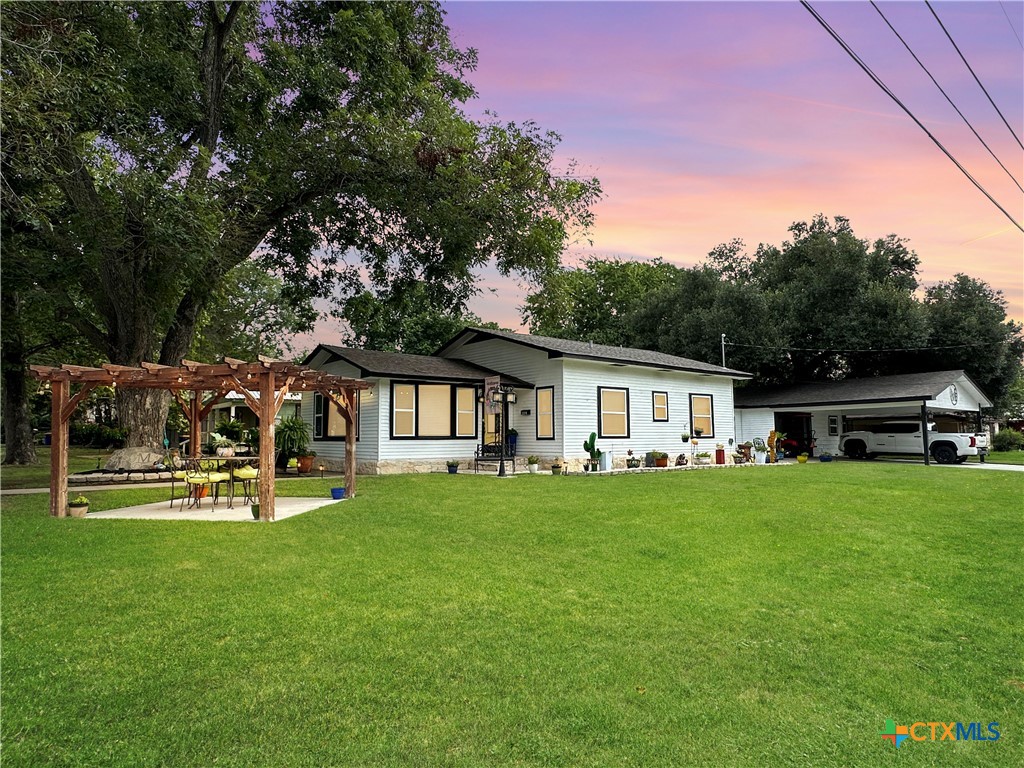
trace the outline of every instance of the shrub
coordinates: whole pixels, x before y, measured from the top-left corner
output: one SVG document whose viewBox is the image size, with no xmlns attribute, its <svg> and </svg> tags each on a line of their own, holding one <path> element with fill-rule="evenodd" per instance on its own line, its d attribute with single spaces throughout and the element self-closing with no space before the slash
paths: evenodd
<svg viewBox="0 0 1024 768">
<path fill-rule="evenodd" d="M 992 444 L 992 449 L 996 451 L 1004 451 L 1021 450 L 1024 446 L 1024 434 L 1016 430 L 1007 428 L 1000 431 L 993 437 Z"/>
</svg>

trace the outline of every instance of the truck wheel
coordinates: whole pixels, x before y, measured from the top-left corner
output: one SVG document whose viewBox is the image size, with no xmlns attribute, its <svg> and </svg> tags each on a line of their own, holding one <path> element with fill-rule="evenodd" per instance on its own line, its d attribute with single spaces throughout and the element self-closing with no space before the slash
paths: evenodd
<svg viewBox="0 0 1024 768">
<path fill-rule="evenodd" d="M 858 440 L 854 440 L 846 443 L 844 447 L 844 452 L 848 458 L 855 459 L 864 458 L 866 454 L 866 447 L 864 443 Z"/>
<path fill-rule="evenodd" d="M 938 445 L 933 450 L 933 456 L 938 463 L 943 464 L 951 464 L 955 462 L 957 458 L 957 454 L 955 449 L 948 445 Z"/>
</svg>

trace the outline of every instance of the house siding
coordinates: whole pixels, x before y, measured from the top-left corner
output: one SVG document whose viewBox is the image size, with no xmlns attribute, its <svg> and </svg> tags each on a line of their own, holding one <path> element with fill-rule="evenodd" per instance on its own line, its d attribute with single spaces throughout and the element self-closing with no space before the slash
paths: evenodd
<svg viewBox="0 0 1024 768">
<path fill-rule="evenodd" d="M 631 448 L 638 457 L 655 450 L 675 455 L 685 451 L 680 437 L 684 431 L 692 432 L 689 395 L 693 394 L 712 395 L 715 435 L 700 439 L 698 450 L 713 452 L 717 443 L 727 444 L 734 435 L 733 381 L 726 377 L 702 375 L 676 371 L 664 371 L 636 366 L 618 366 L 601 362 L 567 359 L 564 363 L 565 401 L 563 405 L 564 418 L 568 426 L 565 432 L 565 458 L 580 461 L 588 456 L 582 445 L 591 433 L 598 431 L 598 387 L 628 389 L 629 415 L 629 438 L 598 438 L 598 446 L 602 451 L 612 451 L 615 467 L 624 465 L 627 450 Z M 653 391 L 668 392 L 668 422 L 654 422 L 652 396 Z"/>
<path fill-rule="evenodd" d="M 372 471 L 372 465 L 379 460 L 379 437 L 380 385 L 376 379 L 365 379 L 373 385 L 373 389 L 360 391 L 360 409 L 359 438 L 356 445 L 356 459 L 358 471 Z M 314 439 L 311 444 L 320 459 L 333 471 L 343 468 L 346 451 L 344 439 Z M 314 367 L 327 373 L 360 379 L 360 370 L 349 364 L 339 360 Z M 314 394 L 306 391 L 303 395 L 301 414 L 303 419 L 310 425 L 314 425 Z"/>
<path fill-rule="evenodd" d="M 446 357 L 463 360 L 497 371 L 517 377 L 538 387 L 554 387 L 554 418 L 555 440 L 538 440 L 536 436 L 536 389 L 517 389 L 517 404 L 510 406 L 509 426 L 518 430 L 517 455 L 524 456 L 533 454 L 547 460 L 565 455 L 565 429 L 563 379 L 563 358 L 550 359 L 546 352 L 530 348 L 504 340 L 494 339 L 461 346 L 448 352 Z M 522 415 L 522 410 L 529 410 L 529 415 Z"/>
<path fill-rule="evenodd" d="M 744 443 L 759 438 L 767 442 L 770 432 L 775 429 L 775 415 L 773 409 L 765 408 L 736 410 L 736 435 L 738 443 Z"/>
</svg>

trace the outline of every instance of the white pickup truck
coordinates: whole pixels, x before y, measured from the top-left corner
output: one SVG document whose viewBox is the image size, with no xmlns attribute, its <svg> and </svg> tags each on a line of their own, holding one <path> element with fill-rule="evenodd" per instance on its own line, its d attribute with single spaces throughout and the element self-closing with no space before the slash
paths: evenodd
<svg viewBox="0 0 1024 768">
<path fill-rule="evenodd" d="M 920 420 L 895 420 L 886 422 L 866 430 L 845 433 L 840 436 L 839 450 L 851 458 L 872 458 L 881 454 L 908 454 L 922 456 L 924 452 Z M 937 432 L 935 424 L 929 424 L 928 441 L 929 453 L 940 464 L 964 463 L 969 456 L 983 456 L 987 453 L 988 443 L 987 435 L 980 433 L 957 433 Z"/>
</svg>

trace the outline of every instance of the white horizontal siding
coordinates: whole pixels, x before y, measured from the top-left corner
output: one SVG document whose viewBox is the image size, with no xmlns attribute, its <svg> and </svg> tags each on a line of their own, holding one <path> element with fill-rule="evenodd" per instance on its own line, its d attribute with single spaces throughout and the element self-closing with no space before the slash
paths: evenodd
<svg viewBox="0 0 1024 768">
<path fill-rule="evenodd" d="M 523 456 L 534 454 L 546 459 L 564 455 L 565 448 L 564 441 L 562 359 L 549 359 L 547 353 L 505 340 L 492 339 L 486 341 L 463 345 L 450 351 L 447 357 L 464 360 L 498 372 L 517 377 L 538 387 L 554 386 L 555 440 L 537 440 L 536 435 L 536 398 L 534 389 L 517 389 L 517 404 L 510 406 L 510 427 L 514 427 L 518 432 L 517 454 Z M 522 410 L 530 410 L 529 416 L 521 414 Z"/>
<path fill-rule="evenodd" d="M 357 463 L 377 460 L 379 452 L 378 446 L 379 400 L 377 393 L 380 387 L 377 379 L 365 379 L 373 385 L 373 389 L 360 392 L 360 410 L 359 437 L 356 447 L 356 457 Z M 344 440 L 321 440 L 313 439 L 312 446 L 319 456 L 332 460 L 343 461 L 346 453 Z M 360 370 L 342 360 L 316 366 L 314 360 L 314 367 L 327 373 L 353 378 L 360 378 Z M 314 398 L 312 393 L 303 393 L 302 408 L 302 417 L 312 427 L 314 423 Z"/>
<path fill-rule="evenodd" d="M 737 433 L 737 443 L 751 442 L 756 438 L 767 441 L 771 431 L 775 429 L 775 416 L 773 410 L 766 408 L 759 408 L 755 409 L 736 409 Z"/>
<path fill-rule="evenodd" d="M 585 458 L 583 443 L 592 432 L 598 432 L 598 387 L 629 388 L 629 422 L 630 436 L 626 438 L 598 438 L 598 447 L 605 451 L 612 450 L 617 461 L 624 459 L 629 448 L 638 456 L 655 449 L 673 455 L 683 452 L 682 432 L 692 432 L 689 396 L 695 394 L 712 395 L 715 435 L 701 438 L 699 450 L 713 450 L 716 443 L 727 443 L 734 435 L 733 380 L 726 377 L 703 375 L 679 371 L 666 371 L 636 366 L 617 366 L 602 362 L 566 359 L 564 363 L 565 399 L 564 407 L 566 450 L 566 458 Z M 653 422 L 652 395 L 654 391 L 668 392 L 669 422 Z"/>
</svg>

